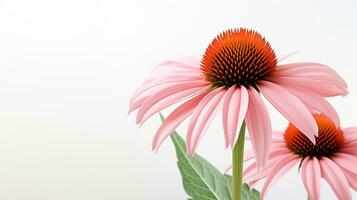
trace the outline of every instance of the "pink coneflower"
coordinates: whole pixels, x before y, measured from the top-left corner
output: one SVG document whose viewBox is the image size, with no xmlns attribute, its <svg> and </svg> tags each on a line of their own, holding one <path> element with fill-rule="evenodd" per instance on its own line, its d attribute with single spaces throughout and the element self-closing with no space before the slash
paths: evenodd
<svg viewBox="0 0 357 200">
<path fill-rule="evenodd" d="M 291 123 L 284 133 L 276 132 L 273 133 L 272 151 L 266 164 L 266 168 L 262 170 L 257 170 L 256 163 L 254 162 L 244 170 L 244 177 L 245 181 L 254 184 L 259 181 L 265 179 L 264 185 L 261 194 L 263 196 L 272 184 L 280 177 L 293 167 L 301 163 L 301 176 L 305 187 L 311 200 L 316 200 L 320 199 L 320 177 L 324 178 L 334 191 L 338 199 L 345 200 L 351 199 L 350 187 L 357 191 L 357 127 L 342 129 L 336 126 L 328 117 L 321 115 L 314 115 L 319 129 L 319 135 L 316 139 L 315 145 L 298 129 Z M 252 153 L 246 153 L 246 163 L 253 158 Z"/>
<path fill-rule="evenodd" d="M 245 119 L 257 158 L 258 165 L 262 165 L 267 159 L 270 151 L 271 135 L 271 124 L 267 109 L 260 96 L 261 92 L 275 108 L 279 111 L 314 143 L 318 130 L 311 111 L 318 111 L 330 117 L 338 124 L 339 120 L 338 116 L 332 106 L 322 97 L 327 97 L 347 94 L 347 86 L 343 79 L 332 69 L 322 64 L 316 63 L 295 63 L 279 65 L 275 53 L 265 38 L 255 31 L 240 28 L 228 30 L 220 34 L 211 42 L 202 58 L 192 57 L 174 61 L 167 61 L 158 66 L 154 71 L 135 92 L 131 99 L 129 112 L 138 109 L 136 123 L 141 124 L 150 117 L 167 107 L 180 101 L 187 100 L 169 115 L 158 130 L 154 138 L 152 147 L 156 151 L 160 145 L 185 118 L 191 116 L 187 133 L 187 151 L 190 155 L 195 151 L 196 147 L 212 120 L 216 115 L 218 111 L 223 110 L 223 124 L 226 147 L 234 145 L 237 138 L 237 132 Z"/>
</svg>

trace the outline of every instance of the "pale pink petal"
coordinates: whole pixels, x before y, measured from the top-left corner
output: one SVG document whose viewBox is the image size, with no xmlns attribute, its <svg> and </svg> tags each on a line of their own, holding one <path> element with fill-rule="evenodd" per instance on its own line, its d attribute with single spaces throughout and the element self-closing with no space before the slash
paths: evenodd
<svg viewBox="0 0 357 200">
<path fill-rule="evenodd" d="M 357 174 L 357 156 L 349 155 L 351 154 L 341 153 L 335 153 L 332 159 L 342 168 L 351 172 L 355 174 Z"/>
<path fill-rule="evenodd" d="M 347 141 L 351 142 L 357 140 L 357 127 L 351 127 L 343 129 L 344 136 L 346 140 Z"/>
<path fill-rule="evenodd" d="M 350 187 L 354 189 L 356 192 L 357 190 L 357 174 L 352 173 L 349 171 L 342 169 L 343 173 L 344 173 L 348 183 Z"/>
<path fill-rule="evenodd" d="M 321 171 L 318 159 L 314 157 L 312 158 L 305 158 L 302 164 L 301 169 L 301 173 L 303 182 L 305 187 L 308 192 L 310 199 L 315 200 L 319 200 L 320 198 L 320 185 Z"/>
<path fill-rule="evenodd" d="M 263 169 L 259 170 L 256 165 L 256 162 L 253 163 L 245 169 L 243 173 L 245 182 L 253 182 L 261 180 L 265 178 L 270 174 L 272 170 L 278 162 L 279 163 L 282 159 L 286 159 L 288 156 L 289 158 L 290 152 L 288 151 L 276 151 L 278 152 L 274 152 L 270 153 L 272 154 L 269 159 L 266 163 L 266 165 Z"/>
<path fill-rule="evenodd" d="M 164 140 L 175 130 L 178 125 L 182 123 L 182 121 L 192 114 L 194 110 L 200 101 L 206 96 L 208 92 L 199 95 L 189 100 L 181 105 L 172 112 L 165 120 L 161 125 L 156 134 L 154 137 L 152 145 L 153 150 L 157 150 Z"/>
<path fill-rule="evenodd" d="M 346 137 L 345 139 L 345 143 L 341 149 L 340 150 L 341 153 L 344 153 L 349 154 L 355 156 L 357 156 L 357 140 L 354 140 L 350 141 L 346 140 Z"/>
<path fill-rule="evenodd" d="M 129 108 L 129 114 L 133 111 L 140 107 L 146 100 L 155 94 L 170 86 L 173 86 L 170 84 L 163 84 L 149 89 L 142 93 L 138 96 L 133 96 L 130 101 Z M 176 82 L 175 84 L 172 85 L 176 85 Z"/>
<path fill-rule="evenodd" d="M 135 90 L 131 98 L 130 102 L 133 102 L 136 98 L 140 97 L 140 95 L 144 93 L 148 90 L 154 87 L 159 86 L 164 84 L 168 86 L 171 86 L 172 84 L 176 84 L 189 81 L 195 81 L 200 80 L 204 81 L 202 76 L 201 75 L 193 76 L 172 75 L 171 75 L 167 76 L 165 76 L 161 78 L 156 79 L 147 83 L 142 84 L 139 88 Z"/>
<path fill-rule="evenodd" d="M 154 95 L 145 100 L 145 101 L 140 108 L 137 114 L 136 123 L 142 123 L 147 119 L 154 114 L 171 105 L 177 102 L 203 92 L 208 89 L 199 81 L 195 82 L 188 82 L 175 85 L 164 89 L 158 92 Z"/>
<path fill-rule="evenodd" d="M 280 131 L 273 131 L 272 134 L 273 139 L 279 141 L 283 141 L 284 139 L 284 132 Z"/>
<path fill-rule="evenodd" d="M 283 142 L 277 142 L 279 143 L 274 143 L 272 144 L 271 153 L 269 154 L 269 158 L 265 167 L 264 168 L 264 169 L 258 171 L 258 168 L 256 168 L 256 162 L 253 162 L 252 165 L 244 170 L 244 173 L 243 173 L 246 178 L 246 176 L 248 177 L 254 175 L 255 173 L 268 170 L 270 168 L 281 158 L 281 156 L 285 157 L 286 155 L 290 154 L 290 150 L 285 147 L 287 146 L 281 147 L 286 144 Z M 244 160 L 244 162 L 247 162 L 249 160 Z M 271 165 L 272 163 L 273 165 Z M 249 174 L 251 175 L 248 175 Z"/>
<path fill-rule="evenodd" d="M 290 154 L 288 155 L 275 165 L 271 172 L 268 176 L 261 191 L 261 195 L 262 197 L 265 196 L 266 193 L 269 188 L 273 185 L 276 180 L 282 176 L 295 165 L 298 163 L 299 157 L 293 154 Z"/>
<path fill-rule="evenodd" d="M 212 119 L 214 118 L 216 113 L 221 106 L 223 97 L 226 92 L 224 88 L 225 87 L 221 87 L 216 89 L 212 91 L 204 98 L 202 100 L 198 105 L 195 110 L 193 114 L 188 127 L 188 131 L 186 139 L 187 145 L 187 154 L 193 154 L 199 141 L 204 134 L 206 130 L 210 124 Z"/>
<path fill-rule="evenodd" d="M 175 61 L 166 61 L 161 64 L 155 68 L 154 69 L 150 74 L 144 81 L 144 83 L 147 83 L 153 80 L 167 76 L 172 75 L 192 76 L 202 75 L 199 65 L 197 66 L 192 66 L 188 65 Z"/>
<path fill-rule="evenodd" d="M 307 78 L 293 77 L 281 77 L 277 76 L 275 77 L 269 78 L 270 81 L 275 83 L 279 85 L 296 86 L 298 86 L 307 89 L 305 90 L 310 90 L 324 97 L 329 97 L 341 95 L 345 96 L 348 93 L 347 88 L 340 88 L 335 85 L 337 84 L 330 83 L 324 82 L 326 81 L 315 80 Z"/>
<path fill-rule="evenodd" d="M 225 97 L 223 101 L 222 115 L 223 127 L 225 139 L 225 143 L 226 149 L 229 145 L 231 136 L 230 138 L 228 131 L 228 113 L 230 102 L 232 96 L 235 91 L 236 86 L 231 86 L 227 91 Z"/>
<path fill-rule="evenodd" d="M 293 63 L 289 64 L 283 65 L 278 66 L 278 67 L 275 72 L 274 75 L 278 75 L 284 77 L 292 77 L 309 78 L 309 79 L 322 81 L 337 85 L 340 88 L 347 88 L 347 84 L 346 83 L 336 72 L 336 71 L 329 67 L 325 65 L 317 63 Z"/>
<path fill-rule="evenodd" d="M 311 108 L 318 111 L 322 113 L 331 119 L 335 124 L 337 126 L 339 125 L 340 121 L 339 117 L 336 111 L 331 104 L 322 97 L 319 95 L 311 91 L 301 88 L 289 86 L 284 86 L 285 90 L 286 89 L 294 95 L 303 103 L 309 108 Z"/>
<path fill-rule="evenodd" d="M 200 69 L 200 59 L 201 58 L 197 57 L 189 56 L 191 57 L 186 57 L 175 60 L 171 60 L 165 61 L 158 65 L 155 69 L 155 70 L 160 69 L 158 70 L 165 69 L 177 69 L 190 70 L 194 71 L 195 70 L 199 71 Z"/>
<path fill-rule="evenodd" d="M 180 62 L 184 64 L 185 65 L 191 66 L 193 67 L 200 68 L 202 58 L 199 56 L 186 56 L 182 58 L 177 61 Z"/>
<path fill-rule="evenodd" d="M 300 52 L 300 50 L 296 51 L 295 51 L 285 55 L 279 58 L 278 58 L 277 62 L 279 63 L 296 54 Z"/>
<path fill-rule="evenodd" d="M 293 124 L 301 131 L 315 144 L 315 139 L 314 135 L 318 135 L 318 127 L 314 118 L 311 113 L 306 107 L 299 99 L 283 88 L 273 83 L 266 81 L 261 81 L 259 88 L 263 94 L 272 104 L 275 107 Z"/>
<path fill-rule="evenodd" d="M 135 91 L 130 100 L 129 107 L 129 113 L 136 109 L 140 107 L 146 99 L 167 88 L 175 86 L 179 84 L 186 83 L 197 83 L 197 81 L 202 81 L 202 85 L 209 85 L 209 83 L 200 77 L 185 76 L 181 76 L 181 78 L 175 78 L 171 76 L 168 76 L 168 77 L 155 80 L 148 83 L 143 84 Z M 203 83 L 206 82 L 206 84 Z"/>
<path fill-rule="evenodd" d="M 233 93 L 232 91 L 228 91 L 223 106 L 223 125 L 225 128 L 225 135 L 227 135 L 229 143 L 233 149 L 234 144 L 235 144 L 237 132 L 239 132 L 239 128 L 242 126 L 248 106 L 248 93 L 246 89 L 242 86 L 240 89 L 234 86 L 229 89 L 233 88 Z"/>
<path fill-rule="evenodd" d="M 351 193 L 349 189 L 348 183 L 343 172 L 339 166 L 333 161 L 328 158 L 324 157 L 320 159 L 321 173 L 322 176 L 332 188 L 339 200 L 340 199 L 347 200 L 351 200 Z"/>
<path fill-rule="evenodd" d="M 258 168 L 263 167 L 268 158 L 269 154 L 271 150 L 272 132 L 271 123 L 269 115 L 266 107 L 260 96 L 256 90 L 252 87 L 248 89 L 249 97 L 249 102 L 248 109 L 246 115 L 246 121 L 248 130 L 252 143 L 253 148 L 256 155 L 257 165 L 258 163 Z"/>
</svg>

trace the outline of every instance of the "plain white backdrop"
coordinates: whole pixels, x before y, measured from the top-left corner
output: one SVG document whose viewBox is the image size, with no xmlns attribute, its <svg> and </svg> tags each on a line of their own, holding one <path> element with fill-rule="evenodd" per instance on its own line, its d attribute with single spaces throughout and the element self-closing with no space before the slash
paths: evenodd
<svg viewBox="0 0 357 200">
<path fill-rule="evenodd" d="M 151 152 L 151 139 L 160 122 L 156 116 L 139 129 L 135 124 L 134 115 L 127 116 L 128 102 L 130 95 L 154 66 L 165 60 L 178 58 L 187 55 L 201 55 L 212 38 L 219 32 L 228 28 L 241 27 L 253 28 L 265 35 L 279 56 L 298 50 L 303 50 L 285 62 L 311 61 L 320 62 L 330 65 L 348 82 L 350 96 L 330 99 L 342 117 L 342 126 L 357 126 L 357 69 L 357 25 L 356 1 L 301 1 L 182 1 L 177 1 L 65 0 L 59 1 L 37 0 L 1 0 L 0 5 L 0 199 L 9 200 L 83 199 L 87 200 L 106 199 L 137 200 L 186 199 L 178 171 L 172 143 L 167 140 L 157 154 Z M 197 151 L 223 170 L 230 160 L 230 151 L 224 149 L 221 122 L 219 116 L 211 126 Z M 282 178 L 267 195 L 265 199 L 298 200 L 307 198 L 296 169 Z M 270 106 L 274 129 L 284 129 L 287 121 Z M 322 183 L 322 199 L 336 199 L 328 184 Z M 184 124 L 178 130 L 183 136 L 186 129 Z M 357 199 L 357 194 L 353 191 L 353 197 Z"/>
</svg>

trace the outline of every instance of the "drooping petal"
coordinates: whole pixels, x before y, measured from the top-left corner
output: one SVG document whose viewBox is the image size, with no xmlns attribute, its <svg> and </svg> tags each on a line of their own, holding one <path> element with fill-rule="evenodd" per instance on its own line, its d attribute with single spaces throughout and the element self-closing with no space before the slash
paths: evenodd
<svg viewBox="0 0 357 200">
<path fill-rule="evenodd" d="M 150 74 L 144 81 L 144 83 L 147 83 L 153 80 L 159 79 L 159 78 L 171 75 L 175 75 L 190 76 L 202 75 L 202 73 L 200 73 L 200 64 L 197 62 L 190 59 L 183 58 L 183 59 L 176 60 L 172 61 L 166 61 L 162 63 L 156 67 L 154 69 Z"/>
<path fill-rule="evenodd" d="M 204 92 L 207 88 L 199 81 L 195 82 L 188 82 L 180 84 L 175 85 L 164 89 L 151 96 L 147 99 L 145 101 L 140 108 L 137 114 L 136 123 L 142 123 L 147 119 L 154 114 L 167 107 L 177 102 L 194 95 Z"/>
<path fill-rule="evenodd" d="M 357 140 L 357 127 L 351 127 L 343 129 L 344 136 L 346 140 L 346 141 L 351 142 Z"/>
<path fill-rule="evenodd" d="M 278 58 L 277 62 L 279 63 L 296 54 L 300 52 L 300 50 L 296 51 L 295 51 L 285 55 L 279 58 Z"/>
<path fill-rule="evenodd" d="M 357 156 L 349 155 L 351 154 L 341 153 L 335 153 L 332 159 L 342 168 L 351 172 L 355 174 L 357 174 Z"/>
<path fill-rule="evenodd" d="M 228 132 L 228 113 L 230 102 L 232 96 L 235 91 L 236 86 L 231 86 L 227 91 L 225 97 L 223 101 L 222 115 L 223 127 L 225 139 L 225 147 L 227 148 L 229 146 L 230 142 L 230 138 L 231 138 Z"/>
<path fill-rule="evenodd" d="M 295 165 L 298 163 L 298 159 L 299 159 L 296 155 L 292 154 L 288 154 L 286 157 L 286 158 L 281 159 L 281 161 L 275 165 L 271 172 L 268 176 L 261 191 L 261 196 L 264 197 L 267 191 L 272 185 L 276 180 L 282 176 Z"/>
<path fill-rule="evenodd" d="M 200 58 L 198 57 L 189 56 L 191 57 L 186 57 L 175 60 L 171 60 L 165 61 L 158 65 L 154 70 L 155 71 L 175 70 L 194 71 L 199 71 L 200 69 Z"/>
<path fill-rule="evenodd" d="M 320 159 L 321 173 L 322 176 L 332 188 L 339 200 L 340 199 L 347 200 L 351 200 L 351 193 L 348 186 L 348 183 L 344 174 L 340 167 L 333 161 L 328 158 L 324 157 Z"/>
<path fill-rule="evenodd" d="M 309 108 L 311 108 L 318 111 L 322 113 L 331 119 L 335 124 L 337 127 L 340 123 L 340 120 L 338 115 L 336 111 L 333 107 L 329 102 L 319 95 L 311 91 L 296 87 L 289 86 L 283 87 L 286 89 L 294 95 L 303 103 Z"/>
<path fill-rule="evenodd" d="M 152 145 L 152 150 L 157 150 L 163 141 L 176 129 L 178 125 L 182 123 L 182 121 L 192 114 L 194 110 L 200 101 L 206 96 L 208 92 L 199 95 L 189 100 L 181 105 L 172 112 L 165 120 L 161 125 L 154 137 Z"/>
<path fill-rule="evenodd" d="M 301 131 L 315 144 L 315 139 L 314 135 L 318 135 L 318 127 L 314 118 L 310 111 L 306 107 L 299 99 L 283 88 L 273 83 L 266 81 L 261 81 L 259 88 L 263 94 L 271 103 L 278 110 L 293 124 Z"/>
<path fill-rule="evenodd" d="M 273 142 L 277 141 L 278 142 L 285 140 L 284 139 L 284 134 L 283 136 L 284 133 L 280 131 L 273 131 L 272 134 Z"/>
<path fill-rule="evenodd" d="M 276 76 L 276 77 L 269 78 L 269 81 L 273 82 L 280 85 L 298 86 L 307 89 L 305 90 L 310 90 L 324 97 L 329 97 L 341 95 L 344 96 L 348 93 L 347 88 L 340 88 L 338 87 L 334 84 L 329 82 L 327 83 L 323 81 L 297 77 L 280 77 Z"/>
<path fill-rule="evenodd" d="M 239 133 L 239 128 L 242 126 L 248 106 L 248 99 L 249 99 L 247 90 L 242 86 L 241 88 L 237 88 L 234 86 L 229 89 L 233 88 L 234 89 L 228 91 L 223 105 L 223 123 L 225 134 L 228 138 L 228 140 L 227 140 L 233 149 L 236 140 L 237 130 Z"/>
<path fill-rule="evenodd" d="M 130 100 L 129 107 L 129 113 L 140 107 L 146 99 L 165 89 L 170 87 L 174 87 L 179 84 L 186 83 L 194 82 L 198 81 L 202 81 L 202 83 L 206 82 L 206 86 L 210 84 L 201 78 L 203 77 L 186 76 L 178 75 L 174 75 L 178 77 L 170 76 L 168 76 L 164 78 L 159 78 L 150 82 L 142 84 L 139 88 L 135 91 Z"/>
<path fill-rule="evenodd" d="M 148 90 L 152 88 L 157 87 L 161 85 L 171 86 L 172 84 L 176 84 L 189 81 L 195 81 L 200 80 L 204 81 L 202 76 L 198 74 L 199 75 L 193 76 L 173 75 L 165 76 L 161 78 L 156 79 L 147 83 L 142 84 L 138 89 L 136 89 L 132 96 L 130 101 L 131 103 L 136 99 L 139 97 Z"/>
<path fill-rule="evenodd" d="M 186 65 L 191 66 L 196 68 L 200 68 L 202 58 L 199 56 L 186 56 L 182 58 L 177 61 L 180 62 Z"/>
<path fill-rule="evenodd" d="M 320 185 L 321 171 L 319 162 L 317 158 L 313 157 L 314 158 L 305 158 L 302 164 L 301 169 L 301 173 L 303 182 L 305 187 L 308 192 L 310 199 L 315 200 L 319 200 L 320 198 Z"/>
<path fill-rule="evenodd" d="M 224 95 L 226 93 L 224 87 L 216 89 L 212 91 L 204 97 L 198 105 L 193 113 L 188 127 L 188 131 L 186 139 L 187 145 L 187 154 L 193 154 L 199 141 L 204 134 L 211 122 L 216 113 L 221 106 Z"/>
<path fill-rule="evenodd" d="M 263 167 L 268 158 L 269 154 L 271 150 L 272 132 L 271 123 L 269 115 L 266 107 L 260 96 L 256 90 L 252 87 L 248 89 L 249 98 L 249 102 L 248 109 L 246 115 L 246 121 L 248 130 L 252 143 L 253 148 L 256 155 L 256 157 L 258 168 Z"/>
<path fill-rule="evenodd" d="M 257 165 L 256 167 L 256 162 L 254 162 L 244 170 L 243 174 L 244 176 L 244 181 L 247 182 L 253 182 L 258 181 L 267 177 L 271 172 L 275 165 L 283 159 L 285 159 L 290 156 L 290 152 L 287 150 L 284 151 L 280 150 L 277 151 L 273 150 L 270 155 L 269 159 L 266 163 L 265 167 L 261 170 L 258 170 Z"/>
<path fill-rule="evenodd" d="M 356 192 L 357 190 L 357 174 L 352 173 L 349 171 L 342 169 L 344 170 L 342 170 L 345 175 L 345 176 L 350 187 L 354 189 Z"/>
<path fill-rule="evenodd" d="M 137 109 L 142 106 L 143 103 L 149 98 L 159 92 L 166 88 L 171 86 L 176 85 L 176 83 L 174 84 L 165 84 L 159 85 L 155 87 L 153 87 L 145 91 L 139 95 L 137 96 L 133 96 L 130 101 L 129 105 L 129 109 L 128 113 L 130 114 L 133 111 Z"/>
<path fill-rule="evenodd" d="M 307 78 L 313 80 L 317 80 L 332 84 L 337 85 L 337 87 L 346 89 L 347 85 L 345 81 L 337 74 L 337 72 L 328 66 L 322 64 L 316 63 L 291 63 L 289 64 L 281 65 L 277 67 L 277 68 L 274 74 L 282 77 L 292 77 Z"/>
</svg>

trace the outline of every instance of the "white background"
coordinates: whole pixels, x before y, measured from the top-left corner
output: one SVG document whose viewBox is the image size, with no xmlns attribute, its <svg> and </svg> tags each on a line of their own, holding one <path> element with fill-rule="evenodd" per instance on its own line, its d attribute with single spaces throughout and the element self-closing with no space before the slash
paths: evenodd
<svg viewBox="0 0 357 200">
<path fill-rule="evenodd" d="M 134 114 L 127 117 L 128 102 L 130 95 L 155 65 L 165 60 L 178 58 L 187 55 L 201 55 L 212 38 L 222 30 L 235 27 L 247 27 L 256 29 L 268 39 L 279 56 L 297 50 L 303 50 L 299 54 L 290 58 L 288 62 L 309 61 L 322 62 L 331 66 L 338 71 L 349 84 L 350 95 L 345 98 L 338 97 L 331 100 L 341 116 L 343 127 L 357 125 L 357 79 L 357 26 L 356 1 L 214 1 L 146 1 L 64 0 L 60 1 L 36 0 L 29 1 L 1 0 L 0 5 L 0 199 L 9 200 L 21 199 L 36 200 L 55 199 L 92 200 L 97 199 L 150 200 L 167 199 L 180 200 L 186 198 L 176 166 L 172 143 L 167 140 L 157 154 L 151 152 L 151 139 L 160 122 L 156 116 L 139 129 L 135 124 Z M 221 119 L 217 118 L 202 141 L 197 151 L 222 169 L 229 164 L 229 150 L 224 150 Z M 266 199 L 282 199 L 298 200 L 306 198 L 299 175 L 293 170 L 273 187 Z M 269 106 L 274 129 L 283 129 L 286 125 L 286 120 Z M 325 182 L 322 186 L 322 199 L 336 199 Z M 178 129 L 183 134 L 186 130 L 184 125 Z"/>
</svg>

